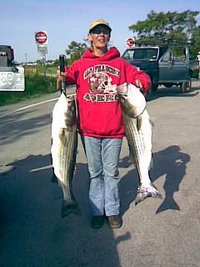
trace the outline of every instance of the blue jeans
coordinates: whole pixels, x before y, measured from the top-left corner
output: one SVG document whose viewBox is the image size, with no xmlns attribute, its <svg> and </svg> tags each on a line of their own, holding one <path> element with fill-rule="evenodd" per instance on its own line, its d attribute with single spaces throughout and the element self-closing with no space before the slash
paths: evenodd
<svg viewBox="0 0 200 267">
<path fill-rule="evenodd" d="M 107 216 L 118 215 L 120 211 L 120 207 L 119 190 L 118 185 L 120 177 L 119 176 L 118 165 L 122 142 L 122 138 L 113 139 L 105 138 L 98 138 L 88 137 L 83 136 L 82 138 L 88 164 L 88 168 L 90 176 L 89 201 L 90 200 L 93 216 L 100 216 L 105 214 Z"/>
</svg>

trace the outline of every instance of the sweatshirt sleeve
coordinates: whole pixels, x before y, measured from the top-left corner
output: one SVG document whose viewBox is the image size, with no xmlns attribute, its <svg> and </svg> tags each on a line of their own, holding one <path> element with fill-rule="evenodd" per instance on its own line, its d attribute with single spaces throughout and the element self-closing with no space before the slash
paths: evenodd
<svg viewBox="0 0 200 267">
<path fill-rule="evenodd" d="M 151 85 L 151 80 L 149 75 L 142 70 L 138 70 L 137 67 L 131 65 L 130 63 L 126 62 L 125 61 L 126 75 L 126 79 L 127 83 L 130 83 L 136 86 L 135 81 L 138 80 L 142 83 L 143 87 L 143 93 L 146 93 L 149 89 Z"/>
<path fill-rule="evenodd" d="M 69 86 L 70 85 L 76 84 L 77 80 L 77 75 L 76 75 L 77 73 L 75 69 L 75 64 L 73 64 L 69 67 L 65 67 L 65 72 L 67 75 L 66 82 Z"/>
</svg>

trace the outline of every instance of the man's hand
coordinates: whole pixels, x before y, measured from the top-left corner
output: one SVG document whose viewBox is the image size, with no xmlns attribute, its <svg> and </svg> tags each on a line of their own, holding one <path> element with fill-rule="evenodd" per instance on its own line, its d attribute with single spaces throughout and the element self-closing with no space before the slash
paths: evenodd
<svg viewBox="0 0 200 267">
<path fill-rule="evenodd" d="M 143 86 L 140 80 L 135 80 L 135 85 L 142 90 L 143 88 Z"/>
<path fill-rule="evenodd" d="M 62 81 L 65 81 L 67 77 L 67 73 L 63 72 L 60 72 L 60 70 L 58 66 L 57 75 L 57 90 L 60 90 L 61 89 L 61 85 Z"/>
</svg>

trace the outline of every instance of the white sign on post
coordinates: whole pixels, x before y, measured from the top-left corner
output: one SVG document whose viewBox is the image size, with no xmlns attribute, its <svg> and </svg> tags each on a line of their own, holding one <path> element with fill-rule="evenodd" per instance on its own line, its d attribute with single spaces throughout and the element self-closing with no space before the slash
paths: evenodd
<svg viewBox="0 0 200 267">
<path fill-rule="evenodd" d="M 39 32 L 35 32 L 35 39 L 37 46 L 38 52 L 40 56 L 40 59 L 43 61 L 45 61 L 47 52 L 48 52 L 47 46 L 48 42 L 48 39 L 46 31 L 37 31 Z"/>
<path fill-rule="evenodd" d="M 35 32 L 35 39 L 37 46 L 38 51 L 42 65 L 43 65 L 44 75 L 45 78 L 46 76 L 46 70 L 45 65 L 46 59 L 46 55 L 48 51 L 47 49 L 47 45 L 48 41 L 47 34 L 45 31 L 37 31 L 39 32 Z"/>
</svg>

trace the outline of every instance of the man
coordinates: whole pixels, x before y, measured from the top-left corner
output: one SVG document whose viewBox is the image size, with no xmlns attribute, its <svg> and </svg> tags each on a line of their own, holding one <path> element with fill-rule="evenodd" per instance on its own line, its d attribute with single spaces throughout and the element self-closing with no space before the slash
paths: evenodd
<svg viewBox="0 0 200 267">
<path fill-rule="evenodd" d="M 122 142 L 124 135 L 124 128 L 121 108 L 117 93 L 117 86 L 126 82 L 131 83 L 135 85 L 145 92 L 150 88 L 151 81 L 148 75 L 122 59 L 118 50 L 114 47 L 108 48 L 108 43 L 111 36 L 111 28 L 108 22 L 103 19 L 97 19 L 90 24 L 89 28 L 88 39 L 91 45 L 89 49 L 83 54 L 82 58 L 72 64 L 65 72 L 60 74 L 58 80 L 60 82 L 62 78 L 66 79 L 68 84 L 77 84 L 77 103 L 79 118 L 78 126 L 82 139 L 87 159 L 90 178 L 89 198 L 91 204 L 92 214 L 91 227 L 98 228 L 102 227 L 106 217 L 110 227 L 113 229 L 122 227 L 122 220 L 120 216 L 120 202 L 118 184 L 120 179 L 119 175 L 118 166 Z"/>
</svg>

